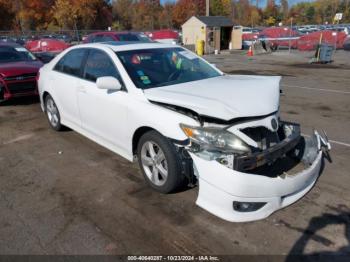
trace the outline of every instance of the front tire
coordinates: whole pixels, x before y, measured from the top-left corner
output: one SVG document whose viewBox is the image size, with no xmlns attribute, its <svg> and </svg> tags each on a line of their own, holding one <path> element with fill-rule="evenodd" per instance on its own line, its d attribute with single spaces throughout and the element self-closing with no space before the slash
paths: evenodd
<svg viewBox="0 0 350 262">
<path fill-rule="evenodd" d="M 47 95 L 45 98 L 45 110 L 49 124 L 50 124 L 51 128 L 55 130 L 56 131 L 60 131 L 64 128 L 63 127 L 61 123 L 61 120 L 59 111 L 53 99 L 50 95 Z"/>
<path fill-rule="evenodd" d="M 185 178 L 182 172 L 181 163 L 178 153 L 174 145 L 166 138 L 156 131 L 149 131 L 142 136 L 139 141 L 137 150 L 138 162 L 147 183 L 155 190 L 162 193 L 169 193 L 175 191 L 184 186 Z"/>
</svg>

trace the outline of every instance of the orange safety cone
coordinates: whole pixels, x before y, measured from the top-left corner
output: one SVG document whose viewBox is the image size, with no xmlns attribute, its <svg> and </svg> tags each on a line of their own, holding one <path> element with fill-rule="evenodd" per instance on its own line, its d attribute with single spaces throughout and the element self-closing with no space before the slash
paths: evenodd
<svg viewBox="0 0 350 262">
<path fill-rule="evenodd" d="M 248 51 L 247 54 L 248 57 L 252 57 L 253 55 L 253 53 L 252 46 L 250 46 Z"/>
</svg>

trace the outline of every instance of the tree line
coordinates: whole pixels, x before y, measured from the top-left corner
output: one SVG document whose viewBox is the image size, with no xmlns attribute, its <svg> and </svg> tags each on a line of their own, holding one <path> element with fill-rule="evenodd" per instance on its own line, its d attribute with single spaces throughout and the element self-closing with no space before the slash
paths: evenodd
<svg viewBox="0 0 350 262">
<path fill-rule="evenodd" d="M 160 0 L 39 0 L 0 0 L 0 30 L 44 30 L 105 29 L 109 27 L 118 30 L 150 30 L 166 28 L 180 28 L 183 23 L 193 15 L 205 15 L 205 0 L 185 0 L 171 1 L 160 4 Z M 247 26 L 270 26 L 280 23 L 289 24 L 293 18 L 293 24 L 317 24 L 332 23 L 335 14 L 339 12 L 343 13 L 343 23 L 350 23 L 350 0 L 318 0 L 311 2 L 302 2 L 292 6 L 288 5 L 288 0 L 267 0 L 266 6 L 262 7 L 259 0 L 210 0 L 210 15 L 228 16 L 236 24 Z"/>
</svg>

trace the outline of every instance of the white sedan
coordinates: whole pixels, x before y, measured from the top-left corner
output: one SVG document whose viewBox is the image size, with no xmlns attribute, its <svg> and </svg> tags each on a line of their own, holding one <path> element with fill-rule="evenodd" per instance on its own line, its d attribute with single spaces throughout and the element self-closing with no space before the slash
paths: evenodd
<svg viewBox="0 0 350 262">
<path fill-rule="evenodd" d="M 41 69 L 38 84 L 42 109 L 46 114 L 52 128 L 58 131 L 66 126 L 74 130 L 131 161 L 137 160 L 147 183 L 158 192 L 169 193 L 185 186 L 199 184 L 197 205 L 226 220 L 238 222 L 265 218 L 275 211 L 295 202 L 308 192 L 315 183 L 319 175 L 323 158 L 323 151 L 330 149 L 329 143 L 316 132 L 308 138 L 301 136 L 299 125 L 280 121 L 279 114 L 280 77 L 227 75 L 191 52 L 181 47 L 156 43 L 102 43 L 75 46 L 66 50 Z"/>
</svg>

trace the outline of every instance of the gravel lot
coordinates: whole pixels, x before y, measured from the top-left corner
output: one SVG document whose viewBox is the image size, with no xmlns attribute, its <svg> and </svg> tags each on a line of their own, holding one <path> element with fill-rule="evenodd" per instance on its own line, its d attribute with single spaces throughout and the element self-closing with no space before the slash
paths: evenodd
<svg viewBox="0 0 350 262">
<path fill-rule="evenodd" d="M 281 111 L 283 119 L 300 122 L 303 133 L 310 134 L 313 128 L 326 130 L 332 142 L 332 163 L 327 163 L 318 183 L 306 197 L 286 209 L 281 210 L 264 220 L 251 223 L 230 223 L 213 216 L 195 205 L 197 188 L 170 195 L 160 195 L 146 186 L 136 164 L 132 164 L 72 131 L 57 133 L 50 129 L 36 99 L 19 99 L 0 105 L 0 254 L 221 254 L 312 254 L 350 253 L 350 173 L 350 52 L 337 51 L 333 65 L 308 65 L 308 58 L 312 53 L 303 54 L 283 52 L 256 56 L 250 59 L 241 52 L 205 57 L 227 73 L 240 74 L 283 75 L 282 86 L 284 94 L 281 99 Z"/>
</svg>

